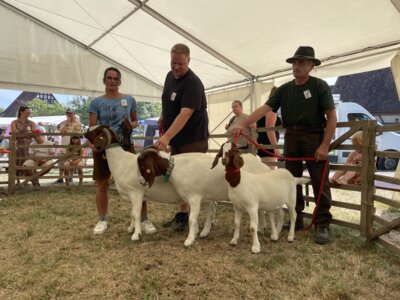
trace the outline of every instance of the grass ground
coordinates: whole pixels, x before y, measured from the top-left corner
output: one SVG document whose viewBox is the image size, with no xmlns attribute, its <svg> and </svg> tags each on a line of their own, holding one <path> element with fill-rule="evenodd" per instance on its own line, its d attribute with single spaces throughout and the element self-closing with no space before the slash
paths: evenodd
<svg viewBox="0 0 400 300">
<path fill-rule="evenodd" d="M 285 242 L 286 230 L 278 242 L 271 242 L 267 235 L 260 237 L 261 253 L 257 255 L 251 254 L 251 239 L 248 229 L 248 217 L 244 218 L 238 247 L 228 246 L 232 236 L 233 210 L 228 206 L 219 206 L 216 221 L 208 238 L 196 241 L 193 247 L 186 249 L 183 245 L 187 232 L 177 233 L 160 225 L 172 216 L 177 206 L 149 202 L 149 216 L 159 231 L 153 235 L 144 235 L 140 242 L 132 242 L 126 230 L 129 224 L 130 204 L 122 200 L 115 190 L 110 192 L 110 228 L 103 236 L 93 236 L 92 231 L 96 218 L 93 188 L 65 191 L 54 187 L 45 191 L 29 188 L 19 191 L 15 195 L 0 199 L 0 299 L 320 299 L 400 299 L 400 258 L 376 244 L 367 243 L 359 237 L 358 232 L 331 225 L 331 243 L 323 246 L 313 243 L 313 232 L 297 234 L 294 243 Z"/>
</svg>

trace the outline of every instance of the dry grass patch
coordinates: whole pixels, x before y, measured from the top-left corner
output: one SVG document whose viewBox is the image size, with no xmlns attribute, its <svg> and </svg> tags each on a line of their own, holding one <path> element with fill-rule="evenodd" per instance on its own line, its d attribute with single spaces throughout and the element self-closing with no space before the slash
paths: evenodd
<svg viewBox="0 0 400 300">
<path fill-rule="evenodd" d="M 313 233 L 297 234 L 294 243 L 286 243 L 286 230 L 278 242 L 272 243 L 267 235 L 260 238 L 261 254 L 251 255 L 251 238 L 248 232 L 248 217 L 245 218 L 238 247 L 228 246 L 233 233 L 233 209 L 227 206 L 220 206 L 217 212 L 217 219 L 208 238 L 196 241 L 192 248 L 186 249 L 183 245 L 187 233 L 177 233 L 160 225 L 175 212 L 177 206 L 149 203 L 149 216 L 159 231 L 153 235 L 144 235 L 140 242 L 132 242 L 126 230 L 129 224 L 130 204 L 122 200 L 115 191 L 111 192 L 110 207 L 110 229 L 102 236 L 93 236 L 92 231 L 96 218 L 93 190 L 61 192 L 55 188 L 48 191 L 28 190 L 0 200 L 0 299 L 207 299 L 400 299 L 400 259 L 380 246 L 365 243 L 356 232 L 335 226 L 331 227 L 332 242 L 324 247 L 313 243 Z"/>
</svg>

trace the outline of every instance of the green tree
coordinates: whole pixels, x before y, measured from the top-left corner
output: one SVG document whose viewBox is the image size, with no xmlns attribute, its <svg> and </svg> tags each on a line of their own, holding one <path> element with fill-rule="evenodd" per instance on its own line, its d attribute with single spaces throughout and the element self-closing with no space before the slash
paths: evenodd
<svg viewBox="0 0 400 300">
<path fill-rule="evenodd" d="M 5 109 L 2 107 L 0 107 L 0 115 Z"/>
<path fill-rule="evenodd" d="M 61 115 L 65 114 L 65 108 L 59 103 L 54 104 L 50 104 L 40 99 L 36 98 L 36 99 L 31 100 L 28 105 L 32 110 L 32 116 L 50 116 Z"/>
<path fill-rule="evenodd" d="M 139 102 L 137 104 L 137 114 L 139 119 L 144 119 L 154 117 L 159 117 L 162 109 L 161 104 L 161 103 L 140 102 Z"/>
</svg>

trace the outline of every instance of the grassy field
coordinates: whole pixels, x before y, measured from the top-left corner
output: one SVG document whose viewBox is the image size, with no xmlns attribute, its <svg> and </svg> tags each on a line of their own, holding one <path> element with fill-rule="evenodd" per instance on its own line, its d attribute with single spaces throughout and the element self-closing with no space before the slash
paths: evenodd
<svg viewBox="0 0 400 300">
<path fill-rule="evenodd" d="M 54 187 L 45 191 L 29 188 L 19 191 L 15 195 L 0 199 L 0 299 L 400 299 L 400 258 L 378 245 L 364 242 L 357 232 L 331 225 L 332 242 L 323 246 L 313 243 L 313 232 L 297 234 L 294 243 L 286 242 L 287 231 L 283 231 L 278 242 L 271 242 L 267 235 L 260 237 L 261 253 L 256 255 L 251 253 L 251 239 L 248 229 L 248 216 L 244 218 L 238 247 L 230 247 L 229 242 L 233 233 L 233 209 L 228 206 L 219 206 L 216 221 L 208 238 L 196 241 L 192 248 L 186 249 L 183 245 L 187 232 L 179 233 L 164 228 L 160 225 L 175 212 L 177 206 L 149 203 L 149 216 L 159 231 L 153 235 L 144 235 L 140 242 L 132 242 L 126 230 L 130 220 L 130 204 L 122 200 L 116 191 L 111 191 L 109 230 L 103 236 L 93 236 L 92 231 L 96 218 L 93 189 L 61 190 Z"/>
</svg>

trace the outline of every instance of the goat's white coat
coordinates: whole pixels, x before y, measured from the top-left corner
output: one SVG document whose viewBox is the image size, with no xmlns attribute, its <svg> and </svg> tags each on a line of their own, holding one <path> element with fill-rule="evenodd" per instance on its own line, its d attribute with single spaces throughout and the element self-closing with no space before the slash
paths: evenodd
<svg viewBox="0 0 400 300">
<path fill-rule="evenodd" d="M 198 218 L 201 203 L 212 201 L 228 201 L 228 184 L 224 179 L 225 175 L 225 171 L 223 166 L 219 164 L 212 169 L 211 168 L 214 158 L 204 153 L 186 153 L 173 156 L 175 165 L 170 177 L 170 181 L 181 198 L 190 205 L 189 226 L 189 234 L 184 243 L 186 247 L 191 246 L 195 240 L 199 231 Z M 269 172 L 272 170 L 267 166 L 257 157 L 251 154 L 243 154 L 243 158 L 245 162 L 245 169 L 254 173 L 264 173 Z M 200 237 L 208 236 L 212 223 L 206 221 Z M 264 218 L 259 218 L 264 222 L 263 226 L 265 227 L 265 222 Z"/>
<path fill-rule="evenodd" d="M 296 185 L 309 182 L 308 178 L 299 178 L 293 177 L 291 173 L 285 169 L 271 170 L 273 171 L 263 174 L 254 174 L 246 171 L 246 160 L 240 171 L 241 178 L 239 183 L 235 188 L 229 185 L 228 190 L 228 194 L 229 198 L 233 204 L 235 212 L 235 228 L 234 235 L 230 243 L 232 245 L 236 245 L 239 237 L 241 219 L 243 211 L 247 211 L 250 218 L 250 229 L 253 238 L 252 253 L 260 253 L 260 245 L 257 232 L 258 222 L 258 211 L 261 210 L 271 211 L 281 208 L 285 203 L 288 209 L 290 222 L 290 227 L 287 240 L 291 242 L 294 238 L 296 214 L 295 208 L 296 204 Z M 271 240 L 277 240 L 282 227 L 282 214 L 278 222 L 277 230 L 273 227 L 275 223 L 271 221 Z M 226 143 L 223 150 L 224 160 L 229 164 L 229 158 L 225 155 L 230 149 L 231 144 Z"/>
<path fill-rule="evenodd" d="M 140 220 L 140 216 L 143 199 L 152 200 L 159 202 L 170 203 L 182 203 L 182 199 L 170 183 L 164 183 L 162 177 L 158 177 L 151 188 L 140 184 L 138 173 L 139 175 L 137 160 L 138 155 L 125 151 L 120 147 L 114 147 L 112 148 L 106 149 L 106 155 L 109 167 L 115 181 L 116 188 L 123 199 L 129 200 L 132 204 L 132 210 L 131 214 L 132 218 L 128 231 L 130 232 L 134 231 L 131 239 L 135 241 L 140 239 L 141 231 Z M 210 202 L 206 215 L 206 223 L 212 224 L 215 213 L 215 206 Z"/>
</svg>

